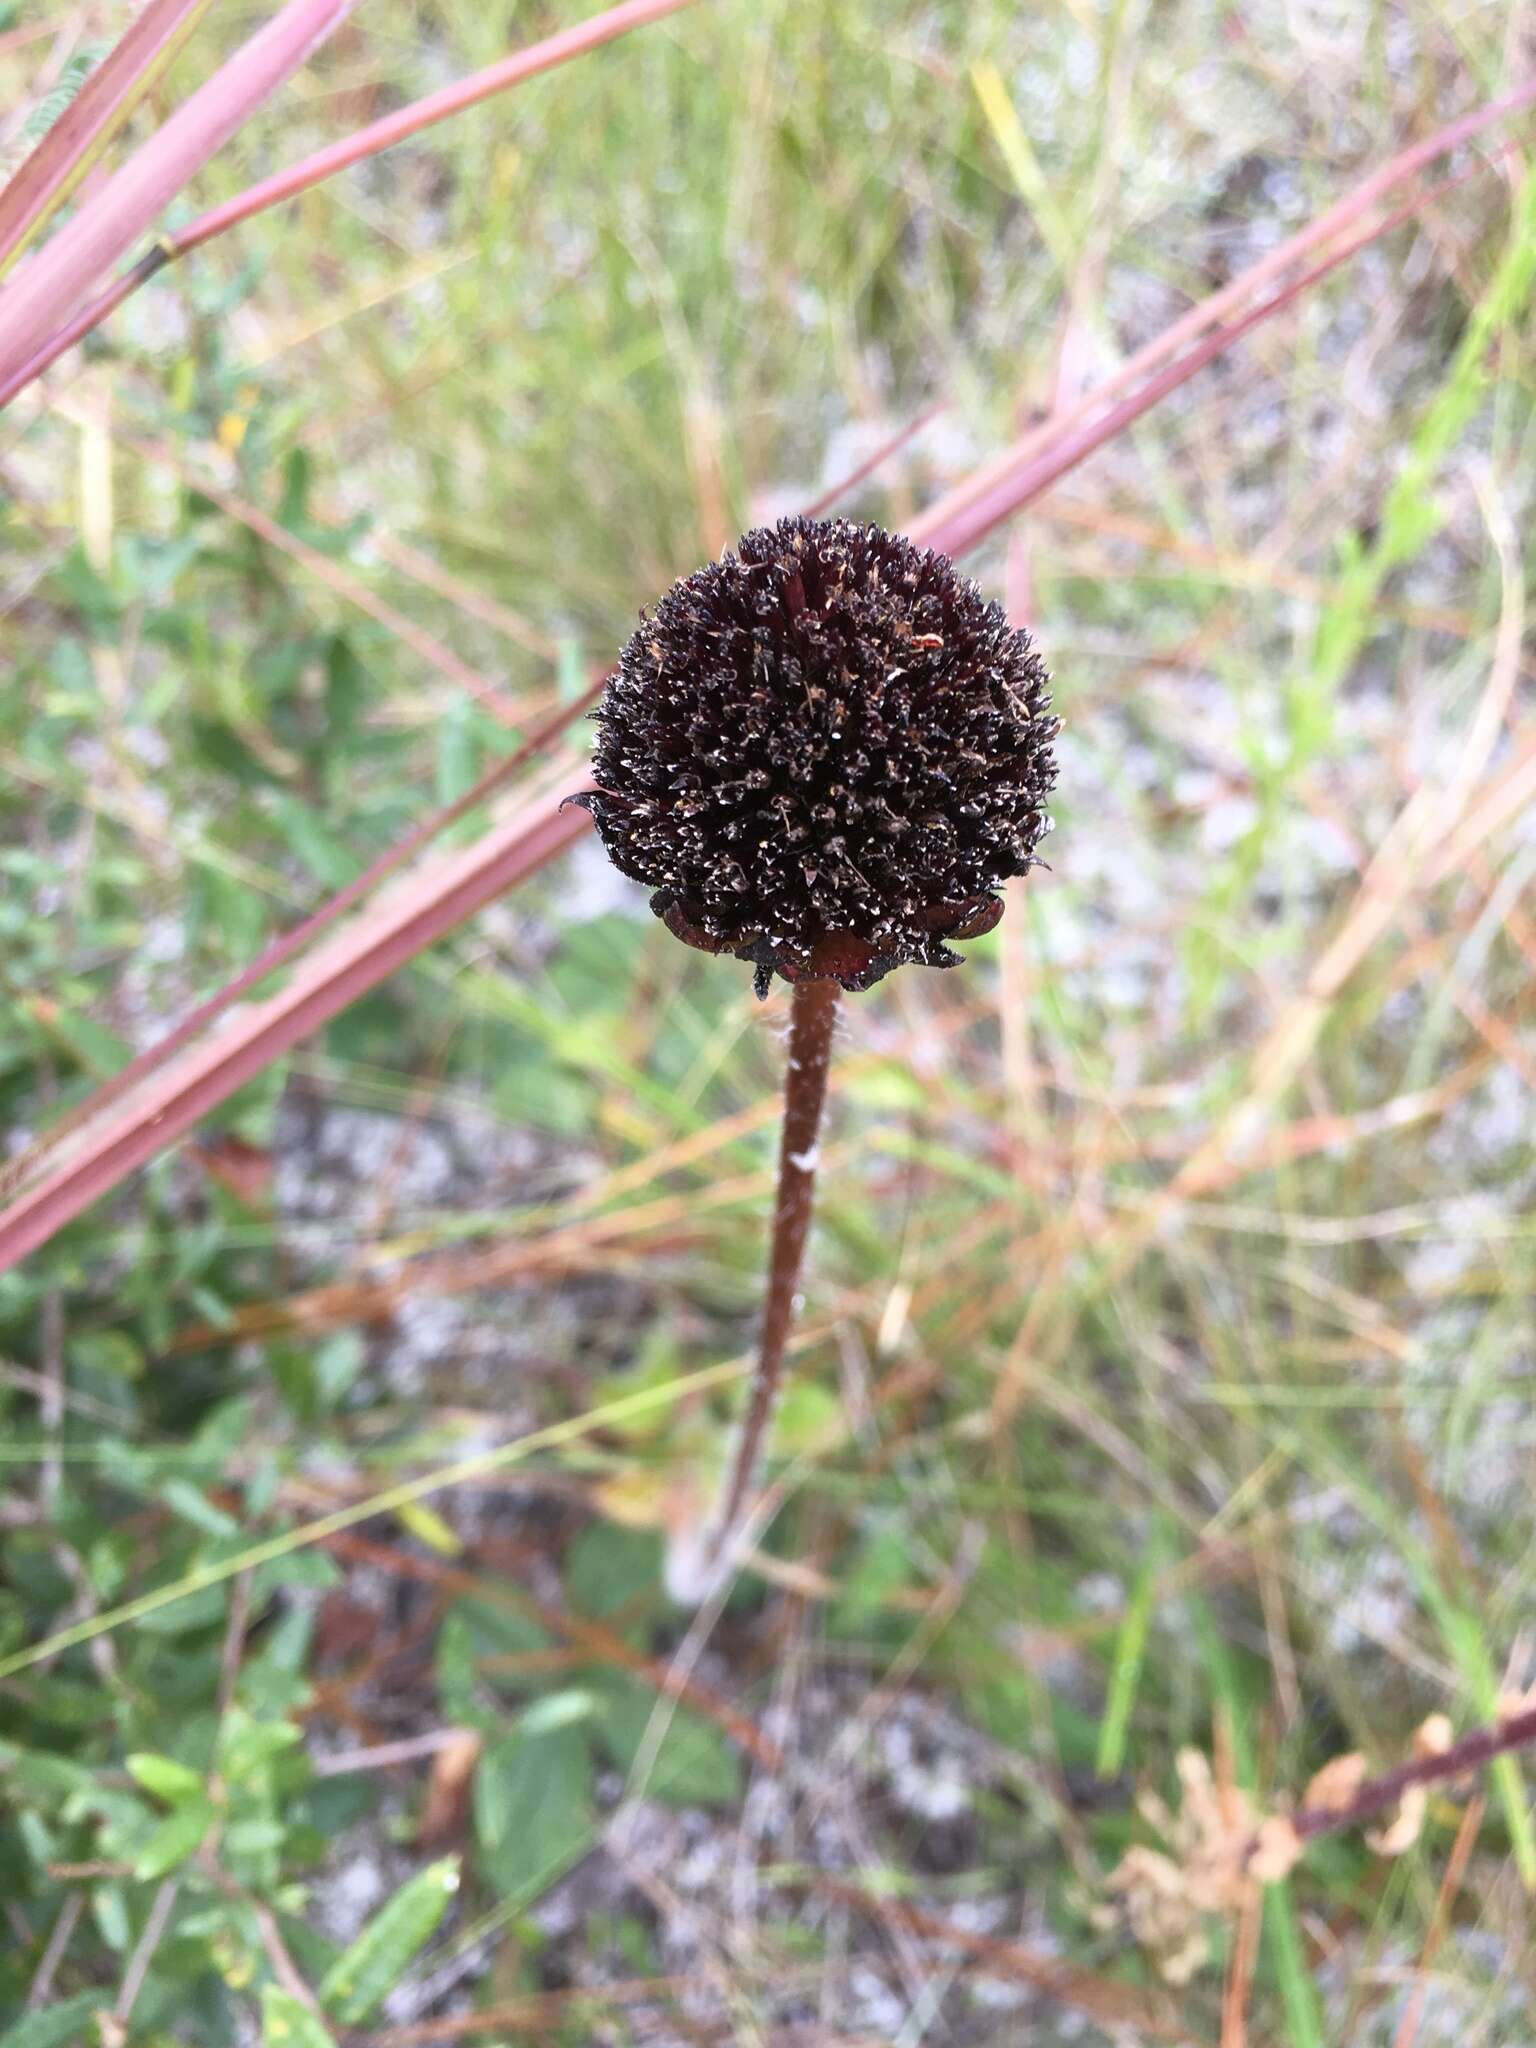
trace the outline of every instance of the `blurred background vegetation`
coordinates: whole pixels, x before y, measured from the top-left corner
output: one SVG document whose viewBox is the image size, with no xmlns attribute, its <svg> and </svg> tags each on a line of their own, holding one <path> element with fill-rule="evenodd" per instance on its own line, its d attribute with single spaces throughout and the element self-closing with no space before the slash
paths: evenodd
<svg viewBox="0 0 1536 2048">
<path fill-rule="evenodd" d="M 1533 1677 L 1535 908 L 1527 596 L 1532 454 L 1531 210 L 1497 131 L 1457 184 L 1156 409 L 967 564 L 1038 632 L 1065 720 L 1053 861 L 953 975 L 907 970 L 845 1008 L 800 1349 L 776 1444 L 782 1506 L 721 1615 L 668 1604 L 658 1560 L 719 1455 L 732 1391 L 668 1392 L 750 1345 L 772 1168 L 784 993 L 756 1006 L 745 969 L 676 946 L 589 841 L 352 1009 L 0 1283 L 0 2044 L 92 2042 L 1119 2043 L 1536 2043 L 1530 1785 L 1514 1765 L 1438 1801 L 1399 1857 L 1345 1836 L 1254 1902 L 1205 1896 L 1188 1827 L 1163 1840 L 1140 1792 L 1178 1804 L 1181 1750 L 1265 1807 L 1342 1751 L 1393 1763 L 1431 1711 L 1470 1725 Z M 837 508 L 895 526 L 1420 136 L 1536 62 L 1536 11 L 1475 0 L 718 2 L 563 67 L 261 218 L 155 281 L 0 419 L 0 1128 L 13 1151 L 491 763 L 527 725 L 609 662 L 642 605 L 752 522 L 806 505 L 931 413 Z M 371 0 L 178 203 L 172 219 L 576 16 L 564 5 Z M 124 5 L 51 3 L 0 13 L 0 160 L 13 165 L 129 18 Z M 525 1459 L 327 1537 L 314 1519 L 553 1424 Z M 262 15 L 215 9 L 133 130 L 145 133 Z M 25 1647 L 173 1584 L 185 1592 L 37 1663 Z M 1166 1853 L 1165 1893 L 1104 1888 L 1132 1843 Z"/>
</svg>

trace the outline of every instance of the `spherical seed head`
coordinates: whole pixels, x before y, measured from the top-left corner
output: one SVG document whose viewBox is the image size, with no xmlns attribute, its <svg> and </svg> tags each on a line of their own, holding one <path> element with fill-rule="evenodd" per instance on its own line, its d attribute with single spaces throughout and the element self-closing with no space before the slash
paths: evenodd
<svg viewBox="0 0 1536 2048">
<path fill-rule="evenodd" d="M 625 646 L 600 708 L 593 790 L 580 796 L 617 868 L 653 888 L 652 907 L 687 942 L 754 962 L 760 995 L 776 971 L 789 980 L 828 975 L 850 990 L 868 987 L 899 963 L 956 964 L 945 940 L 978 936 L 1002 914 L 997 885 L 1030 869 L 1049 822 L 1045 806 L 1055 779 L 1047 673 L 1029 638 L 944 557 L 870 525 L 793 518 L 745 534 L 735 551 L 673 585 Z"/>
</svg>

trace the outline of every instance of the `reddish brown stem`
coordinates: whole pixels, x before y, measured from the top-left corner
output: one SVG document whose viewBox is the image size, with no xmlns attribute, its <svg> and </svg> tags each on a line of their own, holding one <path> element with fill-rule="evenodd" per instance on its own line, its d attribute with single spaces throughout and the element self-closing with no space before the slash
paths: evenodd
<svg viewBox="0 0 1536 2048">
<path fill-rule="evenodd" d="M 818 1138 L 824 1104 L 840 987 L 834 979 L 814 978 L 794 983 L 777 1191 L 766 1292 L 757 1363 L 742 1429 L 705 1553 L 705 1574 L 728 1558 L 752 1490 L 781 1379 L 805 1245 L 813 1210 Z"/>
<path fill-rule="evenodd" d="M 1441 1753 L 1415 1759 L 1365 1782 L 1346 1806 L 1307 1808 L 1294 1816 L 1292 1824 L 1302 1842 L 1348 1829 L 1397 1804 L 1405 1791 L 1459 1776 L 1536 1741 L 1536 1705 L 1487 1726 L 1475 1730 Z"/>
</svg>

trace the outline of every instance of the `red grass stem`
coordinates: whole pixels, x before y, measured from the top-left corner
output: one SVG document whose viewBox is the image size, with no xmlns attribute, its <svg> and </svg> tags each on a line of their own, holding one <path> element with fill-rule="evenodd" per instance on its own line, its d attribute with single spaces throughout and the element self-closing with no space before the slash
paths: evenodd
<svg viewBox="0 0 1536 2048">
<path fill-rule="evenodd" d="M 288 0 L 285 6 L 271 18 L 149 138 L 88 202 L 19 269 L 0 294 L 0 361 L 6 377 L 42 352 L 59 325 L 196 174 L 344 19 L 355 0 Z"/>
<path fill-rule="evenodd" d="M 8 269 L 19 249 L 29 242 L 79 183 L 111 136 L 164 71 L 209 5 L 211 0 L 150 0 L 45 134 L 0 194 L 0 273 Z"/>
<path fill-rule="evenodd" d="M 0 378 L 0 410 L 4 410 L 20 392 L 42 375 L 53 363 L 105 319 L 135 291 L 170 260 L 165 248 L 158 244 L 82 308 L 9 376 Z"/>
<path fill-rule="evenodd" d="M 1468 112 L 1389 160 L 1314 219 L 1219 290 L 1205 297 L 1125 360 L 1102 384 L 1087 392 L 1071 406 L 1034 426 L 992 461 L 980 467 L 930 507 L 928 515 L 936 530 L 953 522 L 964 509 L 1035 458 L 1103 404 L 1115 400 L 1209 328 L 1225 320 L 1266 285 L 1347 230 L 1366 223 L 1353 248 L 1386 231 L 1387 223 L 1371 223 L 1372 212 L 1386 194 L 1491 126 L 1536 103 L 1536 76 L 1534 72 L 1503 96 Z"/>
<path fill-rule="evenodd" d="M 1536 1704 L 1472 1732 L 1442 1752 L 1414 1759 L 1365 1782 L 1346 1805 L 1304 1809 L 1291 1819 L 1296 1835 L 1304 1842 L 1353 1827 L 1396 1805 L 1406 1791 L 1460 1776 L 1515 1750 L 1536 1743 Z"/>
<path fill-rule="evenodd" d="M 820 517 L 896 454 L 900 452 L 946 410 L 949 401 L 941 397 L 879 445 L 851 471 L 829 486 L 816 498 L 803 508 L 801 516 L 808 518 Z"/>
<path fill-rule="evenodd" d="M 159 241 L 151 256 L 123 274 L 32 351 L 25 361 L 0 382 L 0 408 L 120 306 L 154 272 L 227 230 L 451 116 L 644 25 L 694 4 L 694 0 L 626 0 L 620 5 L 548 37 L 375 122 L 279 171 L 198 217 L 184 229 Z"/>
</svg>

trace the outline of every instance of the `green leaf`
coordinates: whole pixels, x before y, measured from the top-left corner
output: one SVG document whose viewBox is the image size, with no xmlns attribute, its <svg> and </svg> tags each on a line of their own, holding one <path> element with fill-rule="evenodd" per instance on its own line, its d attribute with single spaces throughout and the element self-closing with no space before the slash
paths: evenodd
<svg viewBox="0 0 1536 2048">
<path fill-rule="evenodd" d="M 272 1592 L 281 1587 L 301 1587 L 324 1591 L 341 1582 L 341 1572 L 335 1561 L 323 1551 L 315 1549 L 299 1549 L 267 1561 L 253 1572 L 250 1582 L 252 1604 L 269 1597 Z"/>
<path fill-rule="evenodd" d="M 566 1593 L 572 1605 L 580 1612 L 594 1618 L 610 1616 L 629 1606 L 655 1606 L 661 1593 L 661 1540 L 654 1533 L 623 1528 L 607 1521 L 594 1521 L 582 1530 L 570 1547 L 563 1576 Z"/>
<path fill-rule="evenodd" d="M 141 1378 L 145 1370 L 145 1358 L 142 1349 L 127 1332 L 111 1329 L 83 1333 L 71 1339 L 67 1347 L 71 1362 L 84 1372 L 96 1373 L 131 1381 Z"/>
<path fill-rule="evenodd" d="M 462 1555 L 465 1546 L 452 1527 L 440 1513 L 425 1502 L 404 1502 L 397 1508 L 397 1518 L 411 1535 L 441 1556 L 452 1558 Z"/>
<path fill-rule="evenodd" d="M 131 1946 L 133 1930 L 122 1886 L 115 1882 L 98 1882 L 91 1887 L 91 1914 L 103 1940 L 114 1953 L 126 1956 Z"/>
<path fill-rule="evenodd" d="M 98 1080 L 118 1071 L 131 1058 L 131 1048 L 115 1035 L 89 1017 L 60 1009 L 50 1009 L 46 1021 L 49 1032 L 73 1057 L 84 1072 Z"/>
<path fill-rule="evenodd" d="M 580 1689 L 565 1689 L 542 1697 L 526 1709 L 519 1721 L 519 1732 L 526 1737 L 542 1736 L 573 1725 L 590 1718 L 600 1705 L 595 1693 Z"/>
<path fill-rule="evenodd" d="M 211 1628 L 224 1618 L 228 1596 L 226 1586 L 215 1584 L 198 1588 L 138 1617 L 136 1625 L 144 1634 L 168 1637 L 183 1636 Z M 194 1567 L 208 1561 L 210 1553 L 205 1552 L 195 1560 Z"/>
<path fill-rule="evenodd" d="M 480 1760 L 474 1784 L 474 1821 L 482 1868 L 504 1899 L 532 1900 L 588 1846 L 591 1830 L 590 1797 L 591 1759 L 580 1728 L 570 1725 L 540 1734 L 520 1729 L 489 1747 Z"/>
<path fill-rule="evenodd" d="M 216 1809 L 206 1797 L 180 1803 L 154 1831 L 137 1858 L 134 1875 L 142 1881 L 161 1877 L 185 1861 L 196 1851 L 217 1818 Z"/>
<path fill-rule="evenodd" d="M 546 970 L 549 985 L 565 1008 L 546 1021 L 554 1025 L 547 1042 L 558 1057 L 603 1075 L 612 1073 L 615 1054 L 611 1032 L 605 1028 L 605 1019 L 623 1011 L 646 937 L 644 925 L 631 916 L 606 913 L 570 927 Z"/>
<path fill-rule="evenodd" d="M 455 801 L 474 784 L 480 769 L 479 735 L 473 707 L 466 699 L 459 699 L 449 705 L 438 725 L 435 799 L 440 807 Z"/>
<path fill-rule="evenodd" d="M 778 1403 L 772 1426 L 773 1454 L 785 1458 L 825 1454 L 843 1442 L 849 1433 L 842 1401 L 829 1388 L 805 1378 L 786 1388 Z"/>
<path fill-rule="evenodd" d="M 283 490 L 276 517 L 280 524 L 291 528 L 304 522 L 308 515 L 312 465 L 308 452 L 300 445 L 289 450 L 283 464 Z"/>
<path fill-rule="evenodd" d="M 428 1866 L 411 1879 L 381 1911 L 329 1969 L 319 1988 L 320 2001 L 344 2023 L 355 2024 L 364 2019 L 400 1981 L 413 1959 L 435 1932 L 459 1883 L 458 1858 L 448 1858 Z"/>
<path fill-rule="evenodd" d="M 571 1136 L 589 1129 L 593 1096 L 589 1085 L 576 1076 L 564 1071 L 544 1054 L 535 1050 L 504 1066 L 495 1080 L 491 1095 L 497 1114 L 513 1122 L 525 1122 L 555 1135 Z"/>
<path fill-rule="evenodd" d="M 842 1588 L 831 1617 L 831 1625 L 839 1635 L 861 1635 L 882 1615 L 891 1596 L 911 1585 L 914 1574 L 910 1542 L 901 1523 L 884 1516 L 868 1527 L 858 1552 L 845 1571 Z"/>
<path fill-rule="evenodd" d="M 628 1774 L 633 1768 L 658 1706 L 665 1730 L 641 1788 L 647 1796 L 672 1805 L 733 1805 L 742 1795 L 740 1758 L 723 1735 L 710 1723 L 639 1686 L 627 1684 L 610 1692 L 595 1731 L 599 1744 L 616 1767 Z"/>
<path fill-rule="evenodd" d="M 262 2048 L 335 2048 L 335 2038 L 319 2018 L 297 1999 L 276 1986 L 268 1985 L 262 1989 Z"/>
<path fill-rule="evenodd" d="M 326 659 L 326 728 L 331 747 L 338 756 L 345 760 L 345 748 L 356 727 L 367 696 L 367 674 L 358 656 L 346 637 L 338 635 L 330 642 Z"/>
<path fill-rule="evenodd" d="M 436 1658 L 439 1701 L 446 1718 L 458 1725 L 472 1726 L 494 1735 L 504 1730 L 504 1718 L 490 1703 L 493 1691 L 528 1687 L 530 1680 L 508 1672 L 479 1673 L 480 1659 L 498 1656 L 520 1655 L 547 1648 L 551 1638 L 536 1622 L 512 1610 L 472 1599 L 459 1600 L 448 1612 L 439 1631 Z"/>
<path fill-rule="evenodd" d="M 232 1784 L 256 1778 L 279 1757 L 294 1749 L 302 1741 L 302 1731 L 293 1723 L 281 1720 L 256 1720 L 237 1705 L 227 1714 L 220 1733 L 218 1759 L 221 1775 Z"/>
<path fill-rule="evenodd" d="M 165 1804 L 175 1806 L 204 1796 L 204 1780 L 199 1773 L 161 1754 L 140 1752 L 129 1755 L 126 1760 L 128 1771 L 140 1785 Z"/>
<path fill-rule="evenodd" d="M 179 1517 L 208 1534 L 222 1538 L 239 1534 L 240 1525 L 235 1518 L 208 1500 L 200 1488 L 185 1479 L 172 1478 L 163 1482 L 157 1490 L 159 1499 Z"/>
<path fill-rule="evenodd" d="M 0 2036 L 0 2048 L 75 2048 L 75 2044 L 89 2038 L 90 2023 L 94 2013 L 110 2009 L 111 1994 L 103 1989 L 79 1994 L 61 2003 L 25 2016 Z"/>
<path fill-rule="evenodd" d="M 288 1830 L 282 1822 L 273 1819 L 252 1818 L 233 1822 L 226 1827 L 221 1837 L 221 1853 L 228 1859 L 253 1858 L 267 1855 L 282 1848 L 288 1837 Z"/>
<path fill-rule="evenodd" d="M 357 870 L 357 860 L 315 812 L 284 792 L 273 799 L 272 808 L 276 826 L 287 845 L 302 865 L 326 888 L 339 889 L 352 879 Z"/>
<path fill-rule="evenodd" d="M 587 680 L 587 667 L 580 638 L 571 632 L 560 635 L 557 647 L 557 691 L 562 701 L 571 702 L 579 695 Z"/>
<path fill-rule="evenodd" d="M 19 1805 L 24 1801 L 37 1803 L 52 1809 L 72 1796 L 96 1791 L 96 1780 L 90 1771 L 69 1759 L 47 1752 L 26 1750 L 6 1742 L 0 1749 L 0 1766 L 4 1767 L 8 1805 Z"/>
<path fill-rule="evenodd" d="M 17 1832 L 31 1862 L 40 1871 L 44 1871 L 60 1854 L 58 1841 L 54 1833 L 36 1811 L 24 1809 L 17 1814 L 15 1824 Z"/>
</svg>

